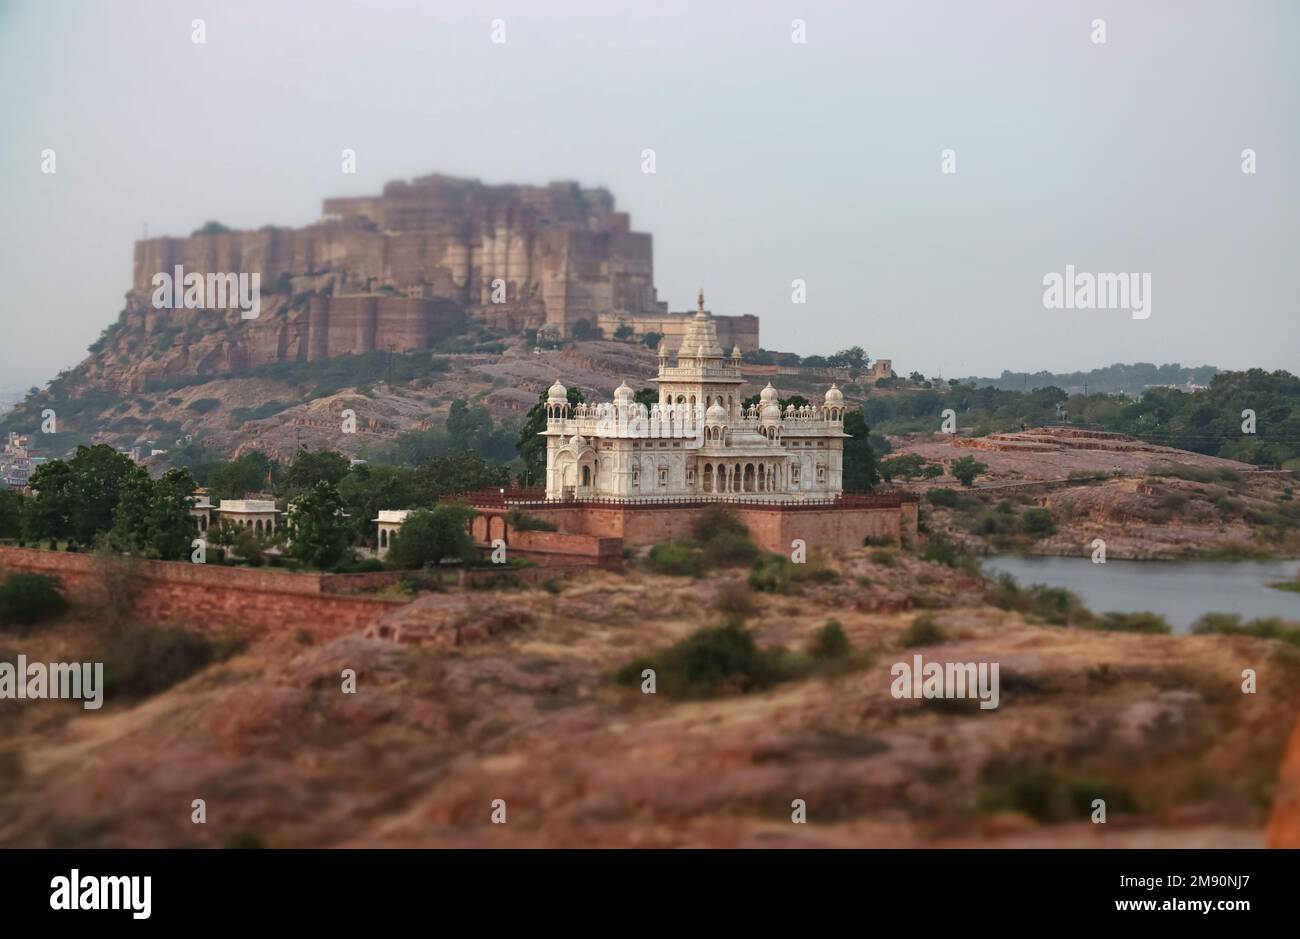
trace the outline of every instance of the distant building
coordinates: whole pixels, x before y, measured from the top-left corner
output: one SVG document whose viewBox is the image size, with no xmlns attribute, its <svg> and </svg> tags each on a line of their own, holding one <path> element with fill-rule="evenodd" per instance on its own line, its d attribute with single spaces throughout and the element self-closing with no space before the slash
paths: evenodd
<svg viewBox="0 0 1300 939">
<path fill-rule="evenodd" d="M 276 509 L 275 501 L 271 498 L 247 498 L 241 500 L 223 499 L 216 510 L 222 524 L 228 523 L 236 527 L 251 529 L 258 535 L 268 535 L 280 527 L 279 519 L 283 513 Z"/>
<path fill-rule="evenodd" d="M 10 432 L 0 455 L 0 484 L 8 488 L 21 490 L 27 486 L 33 467 L 33 462 L 27 444 L 27 437 Z"/>
<path fill-rule="evenodd" d="M 197 488 L 191 498 L 191 514 L 196 520 L 197 530 L 201 533 L 206 533 L 211 524 L 214 507 L 210 501 L 207 488 Z"/>
<path fill-rule="evenodd" d="M 410 514 L 410 510 L 379 510 L 377 518 L 370 520 L 378 524 L 377 549 L 377 555 L 382 558 L 387 555 L 393 537 Z"/>
</svg>

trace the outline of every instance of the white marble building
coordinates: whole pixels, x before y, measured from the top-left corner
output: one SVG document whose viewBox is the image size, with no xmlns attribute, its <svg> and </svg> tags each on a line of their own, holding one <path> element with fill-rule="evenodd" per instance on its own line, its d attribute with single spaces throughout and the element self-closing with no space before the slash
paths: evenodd
<svg viewBox="0 0 1300 939">
<path fill-rule="evenodd" d="M 547 500 L 655 500 L 709 497 L 763 501 L 826 500 L 841 495 L 845 405 L 842 393 L 832 384 L 821 406 L 781 409 L 771 383 L 762 390 L 759 405 L 741 409 L 741 353 L 737 347 L 727 356 L 719 343 L 712 318 L 705 310 L 702 290 L 698 310 L 677 352 L 676 365 L 670 366 L 662 343 L 659 351 L 658 403 L 648 409 L 634 401 L 634 391 L 624 383 L 614 393 L 614 402 L 569 406 L 566 389 L 558 380 L 547 392 Z"/>
</svg>

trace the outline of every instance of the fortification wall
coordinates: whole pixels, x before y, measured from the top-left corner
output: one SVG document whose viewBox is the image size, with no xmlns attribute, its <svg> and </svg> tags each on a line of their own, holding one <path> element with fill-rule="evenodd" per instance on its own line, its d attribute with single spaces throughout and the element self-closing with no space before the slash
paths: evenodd
<svg viewBox="0 0 1300 939">
<path fill-rule="evenodd" d="M 204 565 L 181 562 L 134 560 L 114 574 L 101 571 L 94 556 L 0 546 L 0 571 L 39 573 L 59 578 L 70 598 L 81 604 L 100 605 L 106 603 L 105 576 L 123 579 L 133 587 L 131 613 L 137 621 L 151 625 L 179 625 L 198 632 L 232 634 L 250 640 L 277 633 L 304 631 L 318 639 L 333 638 L 362 628 L 401 601 L 354 595 L 350 591 L 393 581 L 395 574 L 330 575 Z"/>
</svg>

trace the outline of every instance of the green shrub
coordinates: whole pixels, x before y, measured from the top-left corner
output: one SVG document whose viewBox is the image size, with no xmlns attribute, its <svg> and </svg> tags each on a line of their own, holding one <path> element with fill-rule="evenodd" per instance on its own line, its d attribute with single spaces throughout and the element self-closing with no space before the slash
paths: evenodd
<svg viewBox="0 0 1300 939">
<path fill-rule="evenodd" d="M 1094 622 L 1084 623 L 1085 628 L 1148 634 L 1169 634 L 1172 628 L 1163 616 L 1150 612 L 1135 612 L 1131 613 L 1107 612 Z"/>
<path fill-rule="evenodd" d="M 715 535 L 703 544 L 703 554 L 708 565 L 716 567 L 732 567 L 752 564 L 760 554 L 760 550 L 752 541 L 747 532 L 724 531 Z"/>
<path fill-rule="evenodd" d="M 646 565 L 654 573 L 672 576 L 698 576 L 705 572 L 704 559 L 698 547 L 690 540 L 664 542 L 653 546 L 648 553 Z"/>
<path fill-rule="evenodd" d="M 808 652 L 816 659 L 823 660 L 841 659 L 849 655 L 852 651 L 852 645 L 844 631 L 841 623 L 836 619 L 829 620 L 815 633 Z"/>
<path fill-rule="evenodd" d="M 956 490 L 936 487 L 928 490 L 926 494 L 926 500 L 932 505 L 952 508 L 956 508 L 961 502 L 961 495 Z"/>
<path fill-rule="evenodd" d="M 923 555 L 924 560 L 943 564 L 950 567 L 957 567 L 961 566 L 967 554 L 963 546 L 957 542 L 940 533 L 935 533 L 929 539 Z"/>
<path fill-rule="evenodd" d="M 0 624 L 20 631 L 58 616 L 67 611 L 68 603 L 62 592 L 62 587 L 57 578 L 41 574 L 15 573 L 9 575 L 0 585 Z"/>
<path fill-rule="evenodd" d="M 899 557 L 897 552 L 891 549 L 877 549 L 869 553 L 869 560 L 873 563 L 882 566 L 892 568 L 899 566 Z"/>
<path fill-rule="evenodd" d="M 555 532 L 559 530 L 557 524 L 549 520 L 528 514 L 518 509 L 513 509 L 506 513 L 506 520 L 515 531 L 538 531 Z"/>
<path fill-rule="evenodd" d="M 719 567 L 751 565 L 761 552 L 753 542 L 748 530 L 729 506 L 711 505 L 702 513 L 693 526 L 693 537 L 700 546 L 707 564 Z"/>
<path fill-rule="evenodd" d="M 1094 810 L 1092 804 L 1095 799 L 1105 800 L 1107 815 L 1137 811 L 1136 801 L 1128 791 L 1120 785 L 1085 779 L 1066 779 L 1052 769 L 1040 766 L 1008 765 L 993 763 L 985 772 L 986 785 L 977 801 L 978 808 L 985 812 L 1010 811 L 1020 812 L 1042 823 L 1062 822 L 1077 818 L 1090 818 Z"/>
<path fill-rule="evenodd" d="M 1240 616 L 1234 614 L 1208 613 L 1198 619 L 1192 626 L 1192 633 L 1199 635 L 1215 634 L 1230 635 L 1240 635 L 1279 640 L 1296 645 L 1300 645 L 1300 625 L 1286 622 L 1277 617 L 1259 618 L 1243 623 Z"/>
<path fill-rule="evenodd" d="M 771 656 L 759 650 L 751 634 L 735 621 L 719 626 L 702 628 L 679 642 L 650 656 L 637 659 L 620 669 L 616 677 L 622 684 L 639 685 L 644 669 L 651 668 L 656 672 L 656 691 L 674 697 L 691 697 L 710 696 L 730 691 L 745 692 L 772 685 L 781 678 Z"/>
<path fill-rule="evenodd" d="M 1056 525 L 1051 511 L 1046 508 L 1030 508 L 1023 513 L 1020 519 L 1020 526 L 1022 531 L 1036 538 L 1042 538 L 1056 533 Z"/>
<path fill-rule="evenodd" d="M 138 627 L 128 630 L 111 640 L 104 652 L 106 693 L 128 697 L 143 697 L 160 692 L 184 680 L 208 665 L 232 652 L 234 647 L 220 647 L 210 639 L 181 628 L 161 628 Z"/>
<path fill-rule="evenodd" d="M 936 644 L 946 640 L 946 635 L 932 613 L 925 613 L 916 616 L 908 628 L 902 635 L 901 642 L 904 647 L 911 648 Z"/>
<path fill-rule="evenodd" d="M 748 582 L 751 588 L 758 591 L 773 593 L 787 593 L 797 578 L 796 565 L 783 555 L 771 554 L 763 554 L 754 563 L 748 575 Z"/>
</svg>

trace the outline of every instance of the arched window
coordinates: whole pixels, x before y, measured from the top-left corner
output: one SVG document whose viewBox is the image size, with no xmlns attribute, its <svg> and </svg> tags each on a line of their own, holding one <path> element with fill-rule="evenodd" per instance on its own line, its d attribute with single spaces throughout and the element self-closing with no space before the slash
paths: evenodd
<svg viewBox="0 0 1300 939">
<path fill-rule="evenodd" d="M 582 470 L 582 486 L 591 486 L 591 470 L 590 466 L 583 465 Z"/>
</svg>

